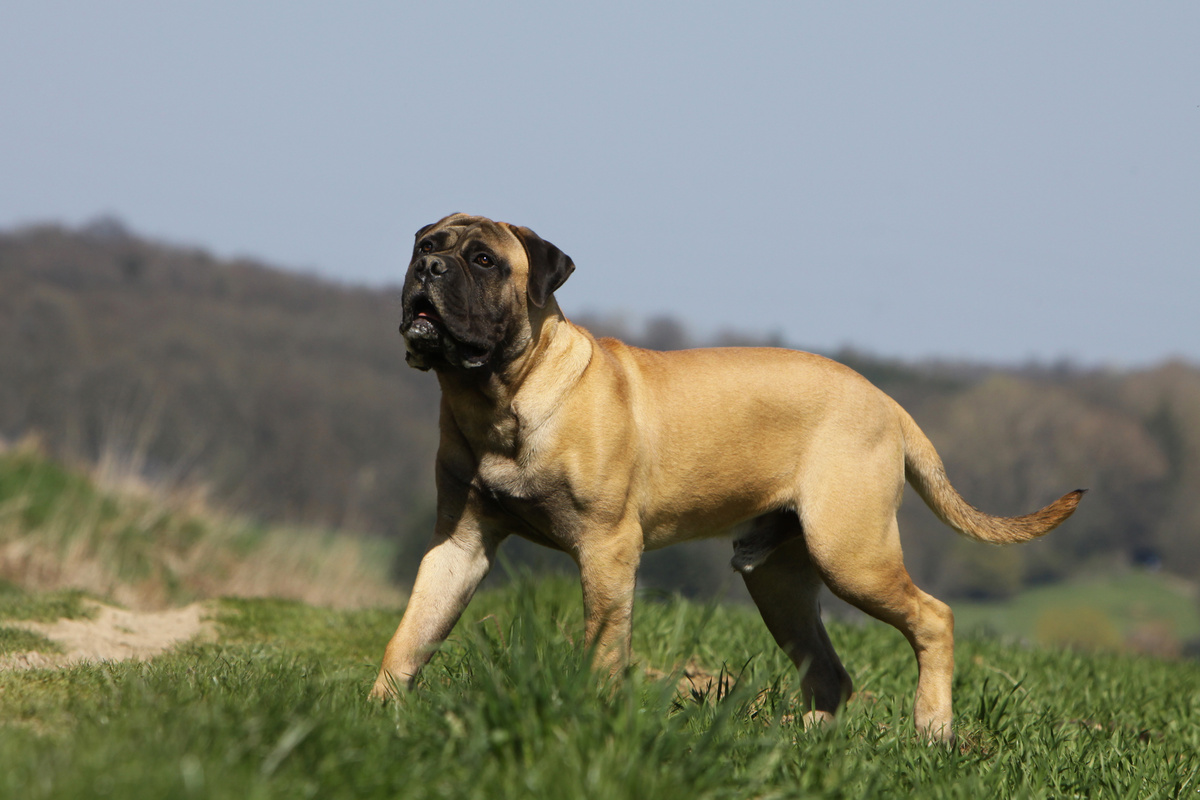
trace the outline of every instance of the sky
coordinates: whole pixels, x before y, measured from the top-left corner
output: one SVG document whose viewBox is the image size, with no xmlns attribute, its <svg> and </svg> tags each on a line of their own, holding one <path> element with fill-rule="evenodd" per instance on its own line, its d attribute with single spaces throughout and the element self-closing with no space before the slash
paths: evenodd
<svg viewBox="0 0 1200 800">
<path fill-rule="evenodd" d="M 557 294 L 568 316 L 676 317 L 699 339 L 727 330 L 777 337 L 818 352 L 848 347 L 884 357 L 1139 368 L 1177 357 L 1200 364 L 1200 16 L 1198 3 L 1123 4 L 1104 2 L 915 3 L 511 2 L 66 2 L 43 0 L 0 5 L 0 229 L 53 221 L 74 226 L 111 214 L 140 235 L 357 284 L 399 285 L 417 228 L 459 210 L 528 226 L 572 256 L 578 270 Z"/>
</svg>

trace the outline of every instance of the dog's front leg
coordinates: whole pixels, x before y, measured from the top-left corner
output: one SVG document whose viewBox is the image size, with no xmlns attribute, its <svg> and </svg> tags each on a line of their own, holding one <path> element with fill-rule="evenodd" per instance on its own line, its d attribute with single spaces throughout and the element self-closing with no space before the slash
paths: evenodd
<svg viewBox="0 0 1200 800">
<path fill-rule="evenodd" d="M 420 565 L 408 605 L 397 629 L 386 648 L 381 668 L 371 693 L 372 698 L 383 699 L 395 695 L 399 688 L 411 686 L 420 670 L 451 631 L 480 583 L 490 570 L 500 539 L 472 526 L 460 525 L 451 535 L 436 534 Z"/>
<path fill-rule="evenodd" d="M 636 576 L 642 551 L 642 536 L 639 526 L 624 526 L 614 531 L 590 539 L 578 554 L 583 592 L 586 642 L 593 650 L 593 667 L 599 671 L 616 674 L 629 662 L 632 627 L 632 613 Z"/>
</svg>

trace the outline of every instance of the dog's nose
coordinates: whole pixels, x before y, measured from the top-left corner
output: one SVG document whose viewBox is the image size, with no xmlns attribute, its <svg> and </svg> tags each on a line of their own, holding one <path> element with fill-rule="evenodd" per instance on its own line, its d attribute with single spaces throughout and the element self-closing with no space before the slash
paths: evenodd
<svg viewBox="0 0 1200 800">
<path fill-rule="evenodd" d="M 436 257 L 424 257 L 417 263 L 416 268 L 418 274 L 428 274 L 433 277 L 439 277 L 447 272 L 448 266 L 443 259 Z"/>
</svg>

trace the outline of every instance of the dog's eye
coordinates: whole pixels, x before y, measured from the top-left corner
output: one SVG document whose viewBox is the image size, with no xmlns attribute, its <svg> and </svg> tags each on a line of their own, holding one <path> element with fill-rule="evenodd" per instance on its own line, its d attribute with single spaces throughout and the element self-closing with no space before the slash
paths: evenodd
<svg viewBox="0 0 1200 800">
<path fill-rule="evenodd" d="M 474 262 L 480 266 L 487 268 L 494 266 L 494 261 L 491 256 L 485 253 L 480 253 L 474 257 Z"/>
<path fill-rule="evenodd" d="M 423 240 L 418 246 L 418 251 L 423 254 L 427 254 L 433 252 L 433 243 L 429 240 Z"/>
</svg>

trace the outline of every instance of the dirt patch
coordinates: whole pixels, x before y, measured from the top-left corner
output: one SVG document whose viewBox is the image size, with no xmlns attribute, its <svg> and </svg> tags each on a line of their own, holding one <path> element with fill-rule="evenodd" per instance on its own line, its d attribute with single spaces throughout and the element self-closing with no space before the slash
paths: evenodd
<svg viewBox="0 0 1200 800">
<path fill-rule="evenodd" d="M 215 632 L 207 604 L 197 603 L 181 608 L 162 611 L 130 611 L 95 602 L 95 613 L 92 618 L 75 620 L 63 619 L 50 623 L 5 620 L 0 622 L 4 627 L 25 629 L 50 639 L 62 648 L 62 653 L 27 652 L 0 657 L 0 669 L 56 668 L 87 662 L 126 660 L 147 660 L 166 651 L 174 646 Z"/>
<path fill-rule="evenodd" d="M 692 658 L 681 668 L 677 667 L 670 673 L 651 667 L 644 667 L 645 675 L 652 680 L 662 680 L 672 675 L 678 675 L 677 692 L 682 698 L 687 698 L 699 702 L 716 701 L 728 696 L 736 683 L 734 676 L 724 670 L 714 673 L 700 665 Z"/>
</svg>

